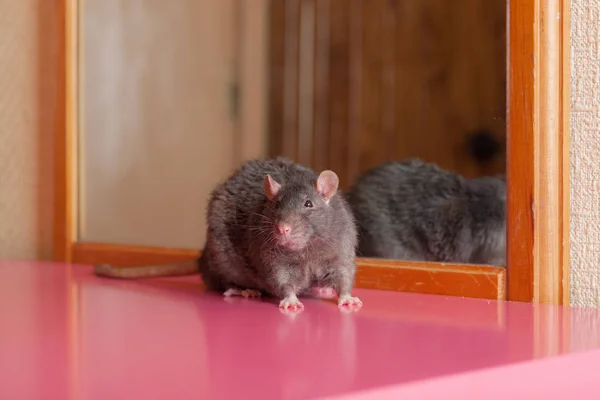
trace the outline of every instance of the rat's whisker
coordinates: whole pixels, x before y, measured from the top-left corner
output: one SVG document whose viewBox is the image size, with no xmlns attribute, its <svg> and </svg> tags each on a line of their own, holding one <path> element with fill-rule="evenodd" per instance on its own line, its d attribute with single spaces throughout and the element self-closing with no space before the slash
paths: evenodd
<svg viewBox="0 0 600 400">
<path fill-rule="evenodd" d="M 274 243 L 275 238 L 272 232 L 271 234 L 269 234 L 263 242 L 260 248 L 261 248 L 261 251 L 265 246 L 269 246 L 273 241 Z"/>
<path fill-rule="evenodd" d="M 261 235 L 266 234 L 266 231 L 261 229 L 260 229 L 259 228 L 258 233 L 257 233 L 253 236 L 251 240 L 253 240 L 253 241 L 259 238 Z"/>
<path fill-rule="evenodd" d="M 253 212 L 249 212 L 252 214 L 260 217 L 269 222 L 273 221 L 271 219 L 271 218 L 260 213 Z"/>
</svg>

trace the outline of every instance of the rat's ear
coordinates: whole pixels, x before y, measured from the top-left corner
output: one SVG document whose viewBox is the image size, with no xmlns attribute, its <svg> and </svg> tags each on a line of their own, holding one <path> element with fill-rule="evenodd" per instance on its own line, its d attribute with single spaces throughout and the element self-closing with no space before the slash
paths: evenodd
<svg viewBox="0 0 600 400">
<path fill-rule="evenodd" d="M 316 189 L 323 198 L 328 203 L 337 191 L 339 184 L 339 178 L 332 170 L 326 170 L 321 172 L 316 182 Z"/>
<path fill-rule="evenodd" d="M 281 185 L 277 182 L 269 175 L 268 174 L 265 178 L 264 187 L 265 193 L 267 197 L 271 202 L 280 190 L 281 189 Z"/>
</svg>

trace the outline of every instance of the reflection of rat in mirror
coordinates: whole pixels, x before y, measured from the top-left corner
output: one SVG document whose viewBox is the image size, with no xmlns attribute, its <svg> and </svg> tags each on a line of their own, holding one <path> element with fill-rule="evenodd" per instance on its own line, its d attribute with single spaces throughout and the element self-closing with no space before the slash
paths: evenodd
<svg viewBox="0 0 600 400">
<path fill-rule="evenodd" d="M 303 308 L 298 296 L 316 288 L 332 288 L 337 292 L 339 306 L 361 306 L 360 299 L 351 296 L 355 275 L 355 256 L 357 241 L 357 232 L 350 208 L 342 196 L 337 194 L 339 179 L 333 171 L 324 171 L 317 175 L 313 170 L 283 158 L 270 160 L 256 160 L 247 162 L 223 183 L 216 187 L 210 198 L 207 213 L 207 238 L 205 247 L 197 263 L 120 268 L 102 265 L 95 268 L 98 275 L 120 278 L 185 275 L 199 272 L 208 288 L 220 291 L 226 296 L 235 295 L 253 297 L 265 293 L 278 297 L 282 308 Z"/>
<path fill-rule="evenodd" d="M 359 242 L 358 251 L 360 256 L 409 260 L 484 264 L 505 266 L 506 230 L 505 208 L 506 204 L 506 185 L 504 177 L 492 177 L 467 179 L 455 173 L 443 170 L 434 164 L 422 162 L 416 158 L 400 162 L 391 162 L 383 164 L 367 172 L 355 182 L 348 195 L 348 200 L 353 210 L 359 230 Z"/>
</svg>

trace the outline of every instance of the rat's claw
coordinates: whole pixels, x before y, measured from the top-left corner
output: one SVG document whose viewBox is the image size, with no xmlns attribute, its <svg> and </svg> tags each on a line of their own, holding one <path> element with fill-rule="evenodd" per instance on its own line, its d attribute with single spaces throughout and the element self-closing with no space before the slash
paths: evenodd
<svg viewBox="0 0 600 400">
<path fill-rule="evenodd" d="M 338 306 L 338 310 L 342 313 L 347 314 L 355 313 L 359 311 L 361 308 L 360 306 L 356 307 L 348 306 Z"/>
<path fill-rule="evenodd" d="M 358 308 L 362 306 L 362 301 L 357 297 L 353 297 L 349 295 L 344 295 L 339 297 L 338 304 L 339 307 L 356 307 Z"/>
<path fill-rule="evenodd" d="M 240 295 L 246 298 L 250 298 L 261 297 L 261 292 L 256 290 L 249 289 L 245 289 L 240 292 Z"/>
<path fill-rule="evenodd" d="M 223 294 L 224 297 L 240 296 L 246 298 L 260 297 L 261 295 L 260 291 L 255 290 L 251 289 L 244 289 L 242 290 L 234 288 L 227 289 Z"/>
<path fill-rule="evenodd" d="M 237 296 L 241 295 L 241 291 L 239 289 L 229 288 L 231 289 L 227 289 L 223 294 L 224 297 L 228 297 Z"/>
<path fill-rule="evenodd" d="M 305 307 L 304 306 L 298 299 L 295 295 L 293 295 L 285 298 L 280 302 L 279 307 L 282 309 L 302 309 Z"/>
<path fill-rule="evenodd" d="M 298 315 L 304 311 L 304 309 L 302 308 L 284 308 L 280 307 L 279 310 L 282 314 L 293 319 Z"/>
</svg>

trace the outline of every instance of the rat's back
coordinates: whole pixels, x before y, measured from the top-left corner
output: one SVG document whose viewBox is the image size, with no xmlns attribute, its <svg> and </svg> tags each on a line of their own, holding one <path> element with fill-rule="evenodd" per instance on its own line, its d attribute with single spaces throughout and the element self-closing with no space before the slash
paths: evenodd
<svg viewBox="0 0 600 400">
<path fill-rule="evenodd" d="M 469 262 L 477 245 L 470 242 L 473 231 L 470 226 L 474 223 L 469 213 L 472 206 L 470 198 L 472 193 L 470 182 L 458 174 L 443 170 L 434 164 L 415 159 L 399 162 L 389 162 L 372 169 L 359 178 L 351 189 L 348 198 L 359 227 L 359 256 L 423 261 Z"/>
</svg>

